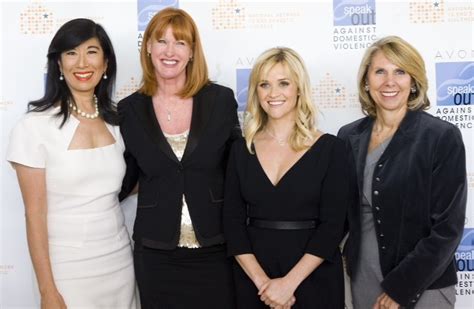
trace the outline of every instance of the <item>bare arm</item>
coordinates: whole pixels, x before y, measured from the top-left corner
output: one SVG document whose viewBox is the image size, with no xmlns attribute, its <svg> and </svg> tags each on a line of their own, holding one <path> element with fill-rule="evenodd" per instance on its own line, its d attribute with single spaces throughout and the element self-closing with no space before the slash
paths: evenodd
<svg viewBox="0 0 474 309">
<path fill-rule="evenodd" d="M 300 285 L 302 281 L 308 277 L 313 271 L 323 263 L 324 259 L 314 255 L 306 253 L 290 271 L 284 278 L 292 285 L 296 287 Z"/>
<path fill-rule="evenodd" d="M 66 308 L 65 303 L 58 291 L 54 281 L 50 262 L 48 241 L 47 220 L 47 207 L 46 188 L 45 169 L 28 167 L 23 165 L 14 163 L 25 207 L 28 247 L 37 279 L 41 296 L 41 308 Z"/>
<path fill-rule="evenodd" d="M 257 290 L 261 288 L 263 284 L 270 280 L 270 279 L 265 272 L 257 260 L 254 254 L 243 254 L 235 256 L 237 261 L 246 274 L 250 278 L 257 288 Z"/>
</svg>

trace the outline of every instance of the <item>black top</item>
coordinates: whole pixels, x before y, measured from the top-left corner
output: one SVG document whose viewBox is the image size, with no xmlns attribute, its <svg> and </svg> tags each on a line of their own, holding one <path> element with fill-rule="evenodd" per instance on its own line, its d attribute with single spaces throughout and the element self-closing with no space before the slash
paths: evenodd
<svg viewBox="0 0 474 309">
<path fill-rule="evenodd" d="M 317 227 L 307 235 L 305 252 L 327 259 L 331 259 L 337 250 L 342 236 L 348 198 L 348 188 L 347 165 L 343 142 L 332 135 L 325 134 L 295 163 L 281 179 L 278 184 L 273 185 L 266 175 L 256 156 L 249 153 L 243 140 L 235 143 L 232 149 L 227 174 L 224 214 L 224 228 L 230 255 L 235 255 L 253 252 L 252 245 L 247 234 L 246 217 L 266 220 L 287 221 L 317 220 Z"/>
<path fill-rule="evenodd" d="M 464 226 L 467 191 L 465 151 L 461 134 L 458 128 L 423 111 L 408 111 L 391 141 L 377 163 L 372 180 L 372 202 L 381 268 L 384 279 L 381 284 L 385 292 L 402 306 L 412 308 L 426 289 L 437 289 L 455 284 L 457 280 L 454 254 L 462 236 Z M 354 273 L 359 255 L 361 227 L 360 220 L 360 206 L 362 202 L 363 174 L 374 118 L 366 117 L 343 127 L 337 135 L 346 141 L 348 159 L 354 180 L 353 201 L 349 211 L 349 236 L 345 250 L 348 262 L 348 272 Z"/>
<path fill-rule="evenodd" d="M 183 193 L 185 196 L 197 239 L 202 246 L 208 246 L 224 243 L 222 227 L 222 210 L 225 167 L 232 142 L 241 136 L 237 113 L 237 104 L 231 89 L 214 84 L 208 84 L 193 97 L 193 107 L 190 131 L 186 147 L 181 162 L 175 155 L 160 127 L 154 111 L 151 97 L 137 92 L 122 100 L 118 105 L 121 131 L 126 148 L 125 155 L 127 169 L 119 199 L 125 198 L 138 182 L 139 186 L 137 214 L 134 226 L 133 239 L 145 246 L 162 249 L 174 249 L 179 241 Z"/>
</svg>

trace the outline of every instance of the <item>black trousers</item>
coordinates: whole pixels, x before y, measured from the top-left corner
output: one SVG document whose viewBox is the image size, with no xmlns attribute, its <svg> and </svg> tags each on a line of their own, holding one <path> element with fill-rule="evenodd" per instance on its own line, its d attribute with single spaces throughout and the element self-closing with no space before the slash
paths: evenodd
<svg viewBox="0 0 474 309">
<path fill-rule="evenodd" d="M 173 250 L 162 250 L 149 248 L 136 243 L 134 250 L 134 262 L 142 309 L 235 309 L 235 300 L 231 258 L 226 257 L 225 245 L 193 249 L 187 248 L 177 248 Z"/>
</svg>

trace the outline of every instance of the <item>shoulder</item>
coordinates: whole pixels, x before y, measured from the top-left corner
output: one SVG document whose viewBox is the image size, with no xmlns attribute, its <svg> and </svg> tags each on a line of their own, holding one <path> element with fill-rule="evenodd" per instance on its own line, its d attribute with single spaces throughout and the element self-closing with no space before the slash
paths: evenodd
<svg viewBox="0 0 474 309">
<path fill-rule="evenodd" d="M 213 83 L 209 83 L 200 90 L 196 96 L 198 101 L 202 101 L 215 102 L 214 106 L 219 110 L 223 109 L 226 113 L 233 110 L 237 110 L 237 102 L 236 102 L 233 90 L 227 87 L 217 84 Z"/>
<path fill-rule="evenodd" d="M 210 82 L 201 89 L 201 91 L 207 91 L 220 93 L 224 92 L 225 93 L 233 93 L 232 89 L 230 88 L 216 83 Z"/>
<path fill-rule="evenodd" d="M 323 133 L 315 143 L 313 146 L 318 145 L 316 144 L 321 144 L 321 146 L 327 149 L 332 152 L 332 151 L 337 150 L 343 150 L 345 149 L 344 142 L 342 139 L 333 135 L 328 133 Z"/>
<path fill-rule="evenodd" d="M 458 127 L 451 123 L 443 120 L 424 111 L 416 111 L 417 120 L 417 124 L 416 128 L 419 133 L 429 139 L 438 138 L 461 138 L 461 133 Z"/>
<path fill-rule="evenodd" d="M 336 135 L 340 138 L 345 139 L 348 135 L 357 134 L 364 130 L 364 129 L 368 124 L 370 120 L 371 119 L 368 116 L 361 118 L 352 122 L 341 127 Z"/>
<path fill-rule="evenodd" d="M 42 112 L 29 112 L 17 122 L 10 133 L 10 138 L 6 154 L 7 161 L 19 163 L 26 166 L 38 168 L 45 168 L 46 164 L 46 148 L 56 145 L 61 136 L 59 127 L 62 121 L 62 117 L 57 117 L 56 115 L 59 109 L 52 108 Z"/>
<path fill-rule="evenodd" d="M 234 151 L 241 151 L 242 149 L 246 149 L 246 142 L 244 138 L 237 138 L 232 144 L 231 150 L 232 149 Z"/>
<path fill-rule="evenodd" d="M 18 121 L 14 127 L 14 130 L 25 130 L 37 132 L 53 126 L 55 126 L 59 129 L 60 124 L 63 117 L 58 117 L 59 108 L 51 108 L 47 110 L 39 112 L 28 112 Z"/>
<path fill-rule="evenodd" d="M 247 148 L 246 141 L 244 138 L 238 138 L 232 143 L 231 152 L 234 155 L 238 157 L 241 157 L 245 155 L 250 155 L 250 154 Z"/>
<path fill-rule="evenodd" d="M 427 126 L 431 128 L 438 128 L 439 131 L 443 131 L 448 130 L 448 131 L 455 130 L 459 130 L 456 126 L 451 123 L 441 119 L 431 114 L 424 111 L 418 111 L 419 116 L 418 120 L 419 118 L 418 122 L 424 126 Z"/>
<path fill-rule="evenodd" d="M 338 166 L 338 169 L 347 169 L 348 158 L 345 143 L 342 139 L 331 134 L 326 133 L 317 140 L 313 146 L 314 156 L 315 160 L 319 162 L 323 162 L 326 166 Z"/>
<path fill-rule="evenodd" d="M 140 102 L 148 100 L 150 97 L 137 91 L 122 99 L 118 102 L 118 107 L 119 111 L 121 109 L 127 108 L 129 105 L 134 104 L 137 102 Z"/>
<path fill-rule="evenodd" d="M 119 101 L 117 105 L 118 116 L 119 118 L 119 123 L 122 123 L 123 119 L 129 114 L 131 113 L 131 111 L 132 107 L 136 108 L 145 106 L 148 102 L 151 102 L 151 97 L 147 95 L 140 93 L 137 91 Z"/>
<path fill-rule="evenodd" d="M 197 94 L 197 96 L 215 95 L 220 96 L 228 96 L 233 98 L 234 97 L 234 93 L 232 89 L 228 87 L 224 86 L 214 83 L 211 82 L 202 88 Z"/>
</svg>

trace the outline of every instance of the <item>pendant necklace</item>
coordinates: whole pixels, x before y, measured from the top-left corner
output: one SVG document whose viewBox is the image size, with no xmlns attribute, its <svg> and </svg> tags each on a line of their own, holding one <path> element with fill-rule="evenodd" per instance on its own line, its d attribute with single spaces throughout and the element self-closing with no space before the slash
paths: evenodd
<svg viewBox="0 0 474 309">
<path fill-rule="evenodd" d="M 166 121 L 170 123 L 173 119 L 173 113 L 175 113 L 175 116 L 178 115 L 181 108 L 186 103 L 185 101 L 177 100 L 165 101 L 165 99 L 155 99 L 158 101 L 153 103 L 155 105 L 160 109 L 164 110 L 166 113 Z"/>
<path fill-rule="evenodd" d="M 270 135 L 280 146 L 284 146 L 286 143 L 286 139 L 282 138 L 280 138 L 276 136 L 267 130 L 265 130 L 269 136 Z"/>
</svg>

